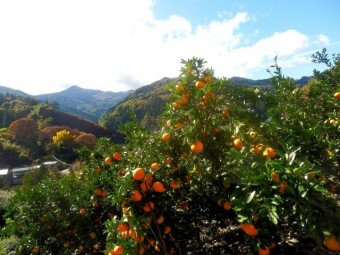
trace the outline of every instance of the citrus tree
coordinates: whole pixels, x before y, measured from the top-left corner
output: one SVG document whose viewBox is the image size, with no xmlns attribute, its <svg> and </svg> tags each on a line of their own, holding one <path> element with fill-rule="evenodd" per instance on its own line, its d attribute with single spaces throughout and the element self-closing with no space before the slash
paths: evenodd
<svg viewBox="0 0 340 255">
<path fill-rule="evenodd" d="M 21 238 L 20 254 L 40 253 L 65 254 L 180 254 L 184 252 L 183 240 L 189 240 L 198 233 L 187 228 L 195 223 L 196 215 L 209 211 L 209 217 L 227 219 L 232 222 L 254 254 L 270 254 L 271 250 L 285 241 L 281 238 L 288 232 L 298 232 L 299 236 L 312 238 L 316 244 L 324 245 L 331 251 L 339 251 L 340 214 L 330 177 L 336 174 L 338 142 L 338 130 L 321 125 L 327 117 L 337 113 L 339 103 L 335 85 L 318 99 L 327 113 L 318 118 L 312 103 L 307 107 L 298 100 L 305 92 L 296 87 L 291 79 L 283 77 L 278 66 L 273 76 L 274 90 L 270 92 L 262 92 L 257 89 L 233 87 L 228 80 L 215 78 L 213 70 L 205 67 L 205 60 L 197 58 L 184 61 L 178 83 L 168 85 L 171 95 L 164 113 L 159 119 L 160 129 L 152 132 L 141 127 L 136 118 L 122 128 L 127 143 L 123 145 L 115 145 L 104 139 L 99 139 L 92 152 L 85 150 L 81 151 L 80 164 L 69 177 L 46 179 L 32 189 L 19 191 L 14 197 L 9 216 L 8 233 L 14 233 Z M 306 143 L 303 139 L 312 139 L 315 133 L 318 137 L 316 141 L 327 144 L 326 150 L 332 150 L 334 157 L 325 157 L 315 154 L 316 148 L 322 148 L 317 142 Z M 325 80 L 316 75 L 317 82 L 328 84 L 330 77 Z M 325 163 L 331 166 L 331 171 L 326 171 Z M 40 208 L 45 208 L 42 216 Z"/>
</svg>

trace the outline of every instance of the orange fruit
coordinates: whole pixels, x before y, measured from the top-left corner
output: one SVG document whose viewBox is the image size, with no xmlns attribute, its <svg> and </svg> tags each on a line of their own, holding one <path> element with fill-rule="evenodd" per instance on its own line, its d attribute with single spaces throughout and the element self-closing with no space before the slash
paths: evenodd
<svg viewBox="0 0 340 255">
<path fill-rule="evenodd" d="M 166 164 L 169 165 L 172 163 L 172 158 L 171 157 L 167 157 L 165 161 Z"/>
<path fill-rule="evenodd" d="M 172 179 L 169 184 L 171 188 L 176 189 L 178 189 L 180 186 L 180 182 L 176 181 L 177 180 Z"/>
<path fill-rule="evenodd" d="M 150 168 L 151 168 L 152 171 L 155 171 L 159 169 L 160 167 L 159 163 L 152 163 Z"/>
<path fill-rule="evenodd" d="M 338 241 L 334 235 L 326 237 L 325 236 L 324 243 L 324 244 L 329 250 L 334 251 L 340 251 L 340 244 L 339 239 Z"/>
<path fill-rule="evenodd" d="M 188 103 L 188 98 L 184 96 L 183 96 L 180 101 L 180 102 L 182 105 Z"/>
<path fill-rule="evenodd" d="M 261 247 L 258 247 L 258 254 L 261 255 L 269 255 L 270 254 L 270 250 L 269 247 L 266 246 L 265 245 L 263 250 Z"/>
<path fill-rule="evenodd" d="M 149 212 L 153 210 L 154 206 L 154 203 L 151 201 L 147 202 L 146 202 L 143 208 L 143 209 L 145 212 Z"/>
<path fill-rule="evenodd" d="M 133 237 L 132 238 L 136 237 L 136 233 L 133 229 L 129 229 L 128 233 L 129 237 Z"/>
<path fill-rule="evenodd" d="M 270 158 L 274 158 L 276 155 L 276 153 L 274 149 L 270 147 L 267 147 L 263 152 L 263 156 L 269 157 Z"/>
<path fill-rule="evenodd" d="M 169 234 L 171 231 L 171 227 L 169 226 L 165 226 L 163 231 L 165 235 L 166 234 Z"/>
<path fill-rule="evenodd" d="M 161 193 L 166 191 L 162 182 L 155 182 L 154 184 L 153 182 L 152 189 L 156 192 Z"/>
<path fill-rule="evenodd" d="M 105 161 L 106 164 L 111 165 L 112 163 L 112 158 L 110 157 L 106 157 L 104 161 Z"/>
<path fill-rule="evenodd" d="M 124 249 L 121 245 L 116 245 L 113 250 L 114 251 L 112 251 L 109 253 L 113 252 L 112 255 L 119 255 L 123 253 Z"/>
<path fill-rule="evenodd" d="M 156 220 L 157 224 L 162 224 L 163 223 L 165 219 L 163 215 L 160 215 L 158 219 Z"/>
<path fill-rule="evenodd" d="M 144 241 L 145 237 L 144 235 L 140 235 L 140 236 L 137 235 L 134 237 L 133 238 L 136 243 L 140 243 Z"/>
<path fill-rule="evenodd" d="M 242 149 L 240 148 L 244 147 L 244 145 L 241 139 L 237 138 L 233 141 L 234 148 L 235 147 L 237 149 Z"/>
<path fill-rule="evenodd" d="M 144 246 L 141 246 L 139 249 L 138 255 L 143 255 L 145 253 L 146 249 Z"/>
<path fill-rule="evenodd" d="M 223 117 L 227 117 L 229 114 L 229 113 L 228 109 L 223 109 L 222 112 Z"/>
<path fill-rule="evenodd" d="M 133 190 L 131 193 L 130 199 L 133 201 L 137 202 L 141 200 L 142 200 L 142 194 L 137 190 Z"/>
<path fill-rule="evenodd" d="M 204 82 L 208 83 L 212 81 L 212 77 L 209 75 L 208 75 L 204 77 Z"/>
<path fill-rule="evenodd" d="M 97 188 L 94 190 L 94 194 L 97 196 L 102 196 L 102 189 Z"/>
<path fill-rule="evenodd" d="M 199 89 L 203 88 L 206 84 L 206 83 L 202 81 L 198 81 L 195 83 L 195 87 L 198 89 Z"/>
<path fill-rule="evenodd" d="M 183 123 L 179 122 L 178 121 L 175 125 L 175 128 L 178 129 L 182 128 L 184 125 Z"/>
<path fill-rule="evenodd" d="M 169 141 L 171 137 L 171 134 L 169 133 L 164 133 L 162 136 L 162 140 L 165 142 Z"/>
<path fill-rule="evenodd" d="M 288 185 L 286 181 L 282 181 L 280 186 L 279 193 L 284 194 L 286 189 L 287 189 Z"/>
<path fill-rule="evenodd" d="M 121 233 L 125 232 L 129 230 L 129 226 L 128 223 L 124 222 L 120 223 L 119 223 L 117 227 L 117 231 L 120 233 Z"/>
<path fill-rule="evenodd" d="M 179 102 L 176 102 L 172 103 L 173 108 L 175 109 L 179 109 L 181 107 L 181 103 Z"/>
<path fill-rule="evenodd" d="M 255 226 L 251 223 L 241 223 L 241 228 L 246 234 L 250 236 L 254 236 L 258 235 L 258 231 Z"/>
<path fill-rule="evenodd" d="M 95 232 L 90 232 L 89 235 L 90 239 L 92 240 L 96 239 L 97 236 Z"/>
<path fill-rule="evenodd" d="M 82 208 L 82 210 L 81 208 L 79 212 L 81 215 L 85 215 L 86 213 L 86 209 Z"/>
<path fill-rule="evenodd" d="M 114 154 L 113 152 L 112 158 L 117 161 L 120 161 L 122 158 L 122 154 L 119 152 L 115 152 Z"/>
<path fill-rule="evenodd" d="M 64 249 L 65 248 L 69 248 L 71 244 L 69 241 L 65 241 L 63 244 Z"/>
<path fill-rule="evenodd" d="M 153 177 L 152 174 L 149 173 L 145 175 L 145 183 L 150 186 L 153 181 Z"/>
<path fill-rule="evenodd" d="M 184 91 L 185 89 L 184 85 L 180 82 L 176 85 L 176 89 L 180 91 Z"/>
<path fill-rule="evenodd" d="M 144 181 L 140 184 L 140 190 L 145 193 L 146 192 L 150 190 L 150 185 L 148 184 Z"/>
<path fill-rule="evenodd" d="M 271 178 L 274 183 L 280 183 L 280 177 L 279 173 L 275 172 L 272 172 L 271 174 Z"/>
<path fill-rule="evenodd" d="M 32 250 L 32 253 L 39 253 L 40 249 L 39 246 L 35 246 Z"/>
<path fill-rule="evenodd" d="M 334 95 L 334 98 L 338 100 L 340 100 L 340 90 L 338 93 L 337 91 Z"/>
<path fill-rule="evenodd" d="M 137 167 L 139 168 L 136 168 L 133 172 L 133 176 L 134 180 L 143 180 L 145 176 L 145 172 L 143 168 Z"/>
<path fill-rule="evenodd" d="M 125 231 L 121 233 L 121 236 L 124 238 L 128 238 L 129 236 L 129 231 Z"/>
<path fill-rule="evenodd" d="M 230 201 L 225 201 L 223 204 L 223 208 L 226 210 L 231 210 L 231 205 Z"/>
<path fill-rule="evenodd" d="M 191 146 L 191 150 L 196 153 L 202 152 L 204 148 L 203 144 L 200 140 L 196 140 Z"/>
</svg>

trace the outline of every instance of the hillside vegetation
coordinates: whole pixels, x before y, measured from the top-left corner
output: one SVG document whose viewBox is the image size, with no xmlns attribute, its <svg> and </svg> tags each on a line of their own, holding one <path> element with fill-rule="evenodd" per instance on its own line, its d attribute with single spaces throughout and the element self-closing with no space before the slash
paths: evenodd
<svg viewBox="0 0 340 255">
<path fill-rule="evenodd" d="M 52 138 L 58 131 L 65 130 L 72 131 L 74 135 L 82 133 L 86 133 L 91 134 L 98 138 L 103 137 L 109 137 L 113 142 L 120 143 L 124 142 L 122 134 L 117 131 L 110 130 L 102 127 L 82 118 L 58 111 L 58 105 L 55 103 L 43 103 L 31 97 L 17 95 L 8 93 L 4 94 L 0 94 L 0 166 L 1 168 L 25 165 L 29 165 L 34 161 L 39 161 L 53 153 L 52 146 Z M 76 154 L 70 153 L 74 155 L 67 158 L 71 160 L 76 158 Z"/>
<path fill-rule="evenodd" d="M 69 88 L 60 92 L 53 93 L 47 94 L 42 94 L 35 97 L 42 101 L 54 102 L 58 103 L 60 111 L 76 115 L 91 121 L 97 122 L 101 115 L 108 110 L 114 106 L 126 97 L 131 91 L 115 92 L 104 91 L 89 89 L 83 89 L 77 86 L 73 86 Z"/>
</svg>

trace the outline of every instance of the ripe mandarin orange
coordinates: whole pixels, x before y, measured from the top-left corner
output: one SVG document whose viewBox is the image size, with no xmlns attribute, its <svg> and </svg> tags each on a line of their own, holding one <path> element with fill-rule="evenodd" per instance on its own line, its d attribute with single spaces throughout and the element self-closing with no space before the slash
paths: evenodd
<svg viewBox="0 0 340 255">
<path fill-rule="evenodd" d="M 324 239 L 324 244 L 329 250 L 334 251 L 340 251 L 340 244 L 339 239 L 338 241 L 334 235 L 330 236 L 329 236 Z"/>
<path fill-rule="evenodd" d="M 162 140 L 165 142 L 169 141 L 171 137 L 171 134 L 169 133 L 164 133 L 162 136 Z"/>
<path fill-rule="evenodd" d="M 136 168 L 133 172 L 133 176 L 134 180 L 143 180 L 145 176 L 145 172 L 143 168 L 137 167 L 139 168 Z"/>
<path fill-rule="evenodd" d="M 270 147 L 268 147 L 263 151 L 263 155 L 270 158 L 274 158 L 276 155 L 276 153 L 274 149 Z"/>
<path fill-rule="evenodd" d="M 152 187 L 155 192 L 161 193 L 166 191 L 162 182 L 156 182 L 154 183 L 153 183 Z"/>
<path fill-rule="evenodd" d="M 258 235 L 258 231 L 255 226 L 251 223 L 241 223 L 241 228 L 246 234 L 250 236 L 254 236 Z"/>
<path fill-rule="evenodd" d="M 204 147 L 203 143 L 199 140 L 196 140 L 191 146 L 191 150 L 196 153 L 202 152 L 204 148 Z"/>
</svg>

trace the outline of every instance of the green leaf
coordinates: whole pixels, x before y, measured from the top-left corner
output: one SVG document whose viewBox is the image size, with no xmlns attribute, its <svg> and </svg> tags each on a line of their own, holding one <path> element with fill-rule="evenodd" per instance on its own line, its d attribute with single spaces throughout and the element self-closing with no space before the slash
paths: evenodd
<svg viewBox="0 0 340 255">
<path fill-rule="evenodd" d="M 256 193 L 256 191 L 251 192 L 249 195 L 248 195 L 246 203 L 248 204 L 249 203 L 252 201 Z"/>
</svg>

